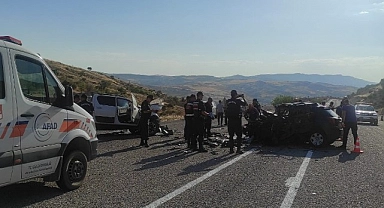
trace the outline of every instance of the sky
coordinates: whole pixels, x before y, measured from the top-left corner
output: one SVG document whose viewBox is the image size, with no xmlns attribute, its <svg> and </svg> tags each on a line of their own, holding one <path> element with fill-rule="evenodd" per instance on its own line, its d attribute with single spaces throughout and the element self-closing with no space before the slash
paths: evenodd
<svg viewBox="0 0 384 208">
<path fill-rule="evenodd" d="M 82 68 L 92 67 L 93 70 L 108 73 L 128 73 L 150 75 L 211 75 L 220 77 L 240 74 L 247 76 L 262 74 L 293 73 L 318 74 L 340 74 L 378 83 L 384 76 L 384 0 L 373 1 L 367 0 L 190 0 L 81 0 L 60 0 L 56 1 L 46 0 L 15 0 L 2 2 L 0 8 L 1 35 L 9 35 L 21 40 L 25 47 L 40 54 L 45 58 Z"/>
</svg>

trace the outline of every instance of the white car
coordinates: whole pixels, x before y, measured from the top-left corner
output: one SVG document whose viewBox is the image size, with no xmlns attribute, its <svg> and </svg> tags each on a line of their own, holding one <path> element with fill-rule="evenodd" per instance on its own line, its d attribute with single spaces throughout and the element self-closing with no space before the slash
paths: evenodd
<svg viewBox="0 0 384 208">
<path fill-rule="evenodd" d="M 356 115 L 358 123 L 359 122 L 368 122 L 373 125 L 378 125 L 378 114 L 375 110 L 373 106 L 368 104 L 356 104 L 355 107 Z"/>
<path fill-rule="evenodd" d="M 131 93 L 131 99 L 119 96 L 94 94 L 92 98 L 92 102 L 94 107 L 94 116 L 97 130 L 124 130 L 128 129 L 132 133 L 136 134 L 140 132 L 140 128 L 139 124 L 140 118 L 140 107 L 137 103 L 135 96 Z M 151 136 L 156 134 L 159 130 L 159 125 L 160 120 L 157 112 L 161 110 L 162 105 L 158 104 L 155 104 L 151 106 L 152 113 L 149 122 L 149 135 Z"/>
<path fill-rule="evenodd" d="M 106 95 L 94 94 L 92 98 L 92 103 L 94 107 L 94 116 L 97 130 L 118 130 L 129 129 L 132 133 L 137 131 L 139 128 L 139 122 L 140 118 L 139 109 L 136 99 L 132 93 L 131 100 L 124 97 L 117 96 L 111 95 Z"/>
</svg>

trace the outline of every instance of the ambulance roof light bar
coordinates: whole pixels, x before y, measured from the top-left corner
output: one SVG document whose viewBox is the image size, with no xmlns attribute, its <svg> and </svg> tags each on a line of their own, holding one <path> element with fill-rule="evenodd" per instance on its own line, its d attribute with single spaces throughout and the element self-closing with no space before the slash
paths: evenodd
<svg viewBox="0 0 384 208">
<path fill-rule="evenodd" d="M 21 46 L 22 44 L 21 40 L 19 40 L 10 36 L 0 36 L 0 40 L 2 40 L 16 44 Z"/>
</svg>

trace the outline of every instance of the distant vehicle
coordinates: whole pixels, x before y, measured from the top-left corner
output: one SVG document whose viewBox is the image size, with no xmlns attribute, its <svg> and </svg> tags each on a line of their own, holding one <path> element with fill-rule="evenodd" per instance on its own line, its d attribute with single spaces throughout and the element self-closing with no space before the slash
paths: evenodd
<svg viewBox="0 0 384 208">
<path fill-rule="evenodd" d="M 262 143 L 275 145 L 280 144 L 299 142 L 308 142 L 313 146 L 318 147 L 328 145 L 332 143 L 340 137 L 342 128 L 341 123 L 341 118 L 332 110 L 316 103 L 309 103 L 298 102 L 294 103 L 284 103 L 276 106 L 276 112 L 272 113 L 262 110 L 262 115 L 253 128 L 248 131 L 253 130 L 258 138 L 254 138 Z"/>
<path fill-rule="evenodd" d="M 140 117 L 140 107 L 137 103 L 136 97 L 132 94 L 130 100 L 124 97 L 112 95 L 106 95 L 94 94 L 92 98 L 92 102 L 94 106 L 94 116 L 97 130 L 128 130 L 133 134 L 139 133 L 140 129 L 139 123 Z M 156 114 L 152 114 L 149 125 L 149 135 L 153 135 L 158 132 L 158 127 L 159 125 L 157 112 L 156 110 Z"/>
<path fill-rule="evenodd" d="M 363 104 L 357 103 L 355 106 L 356 115 L 358 123 L 359 122 L 368 122 L 372 125 L 378 125 L 378 114 L 375 110 L 373 106 L 369 104 Z"/>
</svg>

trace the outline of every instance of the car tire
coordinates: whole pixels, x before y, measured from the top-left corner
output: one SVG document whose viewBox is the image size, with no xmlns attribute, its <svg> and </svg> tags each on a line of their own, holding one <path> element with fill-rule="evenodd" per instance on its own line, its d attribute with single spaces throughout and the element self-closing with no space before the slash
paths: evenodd
<svg viewBox="0 0 384 208">
<path fill-rule="evenodd" d="M 61 176 L 59 181 L 56 181 L 57 185 L 62 189 L 68 191 L 76 189 L 80 187 L 83 183 L 86 176 L 87 170 L 87 158 L 83 152 L 79 151 L 74 151 L 65 156 L 64 155 L 64 160 L 61 172 Z"/>
<path fill-rule="evenodd" d="M 327 138 L 325 133 L 321 130 L 316 130 L 312 132 L 309 137 L 309 142 L 312 146 L 317 147 L 321 147 L 326 145 L 327 143 Z"/>
<path fill-rule="evenodd" d="M 149 132 L 149 136 L 153 136 L 157 133 L 159 132 L 159 128 L 160 126 L 158 122 L 156 121 L 150 121 L 148 126 Z"/>
</svg>

